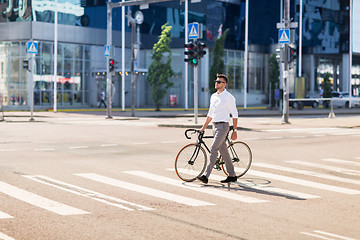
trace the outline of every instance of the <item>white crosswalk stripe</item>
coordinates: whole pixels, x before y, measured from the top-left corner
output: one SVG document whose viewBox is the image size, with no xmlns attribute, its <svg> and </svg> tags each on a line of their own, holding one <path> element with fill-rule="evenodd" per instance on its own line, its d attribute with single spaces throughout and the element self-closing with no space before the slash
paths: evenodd
<svg viewBox="0 0 360 240">
<path fill-rule="evenodd" d="M 249 182 L 244 180 L 238 179 L 236 183 L 237 185 L 252 189 L 258 190 L 272 194 L 281 195 L 289 198 L 308 199 L 315 198 L 319 198 L 319 196 L 293 191 L 283 189 L 264 185 L 260 185 Z M 225 177 L 212 174 L 209 178 L 217 181 L 221 181 Z M 170 171 L 176 171 L 173 169 L 166 169 Z M 189 173 L 189 170 L 185 170 L 187 171 L 183 171 Z M 178 171 L 182 171 L 181 169 L 178 169 Z M 195 171 L 194 174 L 196 174 Z"/>
<path fill-rule="evenodd" d="M 93 191 L 73 185 L 57 180 L 44 176 L 36 175 L 38 176 L 23 176 L 34 181 L 55 187 L 56 188 L 78 195 L 85 197 L 110 205 L 129 211 L 134 211 L 129 207 L 134 207 L 140 210 L 155 210 L 152 208 L 147 207 L 137 204 L 133 203 L 117 198 L 109 196 Z"/>
<path fill-rule="evenodd" d="M 8 236 L 0 232 L 0 239 L 3 240 L 15 240 L 15 239 Z"/>
<path fill-rule="evenodd" d="M 276 174 L 250 169 L 247 174 L 255 176 L 273 179 L 281 181 L 285 181 L 285 182 L 304 186 L 312 188 L 316 188 L 318 189 L 336 192 L 346 194 L 360 194 L 360 191 L 352 189 L 334 186 L 306 180 L 304 180 L 296 178 L 284 176 Z"/>
<path fill-rule="evenodd" d="M 195 199 L 182 196 L 151 188 L 118 180 L 97 174 L 93 173 L 82 173 L 74 175 L 92 180 L 98 182 L 122 188 L 128 190 L 133 191 L 152 196 L 183 204 L 190 206 L 206 206 L 215 205 L 215 204 Z"/>
<path fill-rule="evenodd" d="M 302 161 L 293 160 L 291 161 L 286 161 L 286 162 L 295 164 L 302 165 L 306 166 L 319 168 L 333 171 L 345 174 L 352 175 L 356 175 L 360 176 L 360 171 L 355 170 L 351 169 L 347 169 L 343 168 L 330 166 L 321 164 L 314 163 Z"/>
<path fill-rule="evenodd" d="M 189 190 L 195 191 L 216 196 L 247 203 L 258 203 L 269 202 L 265 200 L 261 200 L 256 198 L 244 196 L 230 192 L 227 192 L 216 189 L 205 187 L 205 188 L 201 186 L 196 184 L 186 183 L 181 182 L 181 181 L 166 177 L 161 176 L 146 172 L 142 171 L 126 171 L 126 173 L 140 177 L 167 184 L 178 187 L 185 188 Z"/>
<path fill-rule="evenodd" d="M 252 163 L 253 166 L 263 167 L 266 168 L 283 171 L 294 173 L 311 176 L 320 178 L 333 180 L 338 181 L 355 184 L 360 185 L 360 181 L 352 179 L 344 178 L 326 174 L 319 173 L 303 170 L 275 165 L 264 163 Z"/>
<path fill-rule="evenodd" d="M 344 164 L 356 166 L 360 166 L 360 162 L 349 161 L 340 159 L 328 158 L 324 159 L 321 159 L 321 160 L 329 162 Z"/>
<path fill-rule="evenodd" d="M 0 219 L 4 219 L 13 218 L 12 216 L 8 214 L 1 211 L 0 212 Z"/>
<path fill-rule="evenodd" d="M 38 195 L 21 189 L 17 187 L 11 185 L 0 181 L 0 192 L 3 192 L 5 194 L 30 204 L 41 208 L 61 215 L 69 215 L 88 214 L 88 212 L 57 202 Z"/>
</svg>

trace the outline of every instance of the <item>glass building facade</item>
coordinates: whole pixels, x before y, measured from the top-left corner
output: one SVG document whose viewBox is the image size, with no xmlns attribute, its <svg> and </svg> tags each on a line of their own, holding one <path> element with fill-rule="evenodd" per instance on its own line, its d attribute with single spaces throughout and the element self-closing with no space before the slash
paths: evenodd
<svg viewBox="0 0 360 240">
<path fill-rule="evenodd" d="M 97 107 L 99 102 L 99 91 L 106 88 L 106 59 L 104 55 L 104 45 L 106 45 L 106 0 L 58 0 L 58 29 L 57 74 L 54 74 L 54 16 L 55 4 L 54 0 L 0 0 L 0 93 L 3 106 L 10 109 L 27 109 L 31 88 L 28 80 L 33 77 L 34 104 L 37 109 L 52 108 L 54 100 L 54 75 L 56 75 L 57 98 L 58 108 Z M 207 107 L 211 90 L 209 86 L 209 70 L 213 61 L 212 47 L 219 35 L 229 28 L 225 44 L 225 72 L 230 78 L 228 88 L 236 97 L 240 107 L 243 103 L 243 97 L 246 90 L 247 104 L 265 104 L 268 100 L 268 58 L 276 51 L 278 34 L 275 23 L 280 22 L 280 0 L 265 0 L 249 1 L 249 45 L 247 89 L 244 88 L 245 0 L 203 0 L 199 3 L 189 3 L 189 23 L 198 22 L 203 24 L 203 40 L 207 45 L 207 53 L 199 66 L 199 107 Z M 315 97 L 319 95 L 323 74 L 330 72 L 332 77 L 333 90 L 348 91 L 349 43 L 349 11 L 348 0 L 303 0 L 303 49 L 301 74 L 304 78 L 307 94 Z M 184 6 L 180 1 L 170 1 L 150 5 L 148 9 L 143 9 L 144 21 L 139 27 L 140 48 L 136 81 L 136 107 L 154 107 L 151 97 L 151 88 L 146 80 L 146 72 L 151 63 L 152 48 L 161 32 L 161 26 L 166 23 L 172 26 L 172 65 L 175 75 L 170 79 L 174 84 L 163 101 L 162 106 L 166 107 L 170 105 L 169 95 L 177 95 L 177 107 L 184 107 L 185 99 L 185 67 L 183 49 L 185 33 L 184 19 L 185 15 Z M 113 9 L 113 44 L 115 48 L 116 73 L 112 76 L 113 100 L 113 107 L 121 107 L 121 77 L 125 74 L 125 103 L 128 108 L 131 103 L 130 66 L 131 61 L 130 48 L 131 29 L 126 22 L 125 73 L 121 73 L 121 7 Z M 38 52 L 35 56 L 34 73 L 29 73 L 23 66 L 23 60 L 32 57 L 26 51 L 27 41 L 38 41 Z M 352 92 L 358 95 L 360 87 L 360 59 L 358 54 L 354 54 L 352 66 Z M 193 99 L 193 69 L 189 67 L 188 107 L 192 107 Z M 299 21 L 299 0 L 291 1 L 290 14 L 295 21 Z M 139 9 L 138 5 L 127 9 L 134 13 Z M 299 34 L 296 29 L 296 46 L 299 41 Z M 292 70 L 295 76 L 297 67 Z"/>
</svg>

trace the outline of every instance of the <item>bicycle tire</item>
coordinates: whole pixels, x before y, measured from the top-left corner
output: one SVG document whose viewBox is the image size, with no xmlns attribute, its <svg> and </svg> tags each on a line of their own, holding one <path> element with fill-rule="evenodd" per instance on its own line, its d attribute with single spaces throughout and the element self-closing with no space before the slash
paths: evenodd
<svg viewBox="0 0 360 240">
<path fill-rule="evenodd" d="M 205 150 L 199 145 L 201 144 L 191 143 L 192 144 L 185 145 L 178 153 L 175 160 L 175 171 L 178 177 L 182 180 L 187 182 L 191 182 L 195 180 L 198 176 L 202 175 L 205 170 L 207 162 L 207 156 Z"/>
<path fill-rule="evenodd" d="M 252 161 L 252 152 L 250 148 L 245 142 L 238 141 L 231 143 L 228 147 L 229 153 L 233 163 L 237 177 L 240 177 L 244 175 L 250 168 Z M 226 175 L 228 175 L 225 164 L 222 158 L 222 164 L 221 164 L 223 171 Z"/>
</svg>

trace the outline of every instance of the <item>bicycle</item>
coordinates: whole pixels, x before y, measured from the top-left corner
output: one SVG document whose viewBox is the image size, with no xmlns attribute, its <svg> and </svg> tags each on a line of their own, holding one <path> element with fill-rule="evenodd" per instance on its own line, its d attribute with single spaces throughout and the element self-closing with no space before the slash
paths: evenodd
<svg viewBox="0 0 360 240">
<path fill-rule="evenodd" d="M 209 154 L 210 150 L 206 144 L 202 139 L 211 138 L 215 138 L 212 136 L 204 136 L 204 132 L 196 129 L 188 129 L 184 132 L 187 139 L 192 139 L 188 136 L 188 132 L 192 132 L 191 134 L 198 133 L 198 139 L 196 143 L 192 143 L 188 144 L 181 148 L 176 157 L 175 162 L 175 171 L 178 177 L 182 180 L 187 182 L 191 182 L 203 174 L 207 165 L 207 156 L 205 148 Z M 227 133 L 225 141 L 227 142 L 228 146 L 229 153 L 235 168 L 236 175 L 238 178 L 244 175 L 249 169 L 251 165 L 252 161 L 252 153 L 250 147 L 246 143 L 241 141 L 237 141 L 233 142 L 229 137 L 229 132 L 234 128 L 231 125 L 228 133 Z M 219 171 L 222 170 L 228 177 L 225 164 L 220 154 L 219 155 L 213 168 Z"/>
</svg>

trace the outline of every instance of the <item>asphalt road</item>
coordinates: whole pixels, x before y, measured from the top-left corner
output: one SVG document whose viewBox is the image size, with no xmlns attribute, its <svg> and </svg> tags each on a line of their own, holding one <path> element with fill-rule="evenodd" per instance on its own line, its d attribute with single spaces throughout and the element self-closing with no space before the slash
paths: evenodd
<svg viewBox="0 0 360 240">
<path fill-rule="evenodd" d="M 293 124 L 282 126 L 277 118 L 250 118 L 239 120 L 245 130 L 239 131 L 239 138 L 249 144 L 253 152 L 253 164 L 249 172 L 236 183 L 222 185 L 218 180 L 226 177 L 215 169 L 207 186 L 197 181 L 189 184 L 181 182 L 174 172 L 174 159 L 179 149 L 191 141 L 184 137 L 184 128 L 157 127 L 159 123 L 165 124 L 180 123 L 192 125 L 194 120 L 187 118 L 143 118 L 130 120 L 123 118 L 106 119 L 100 116 L 64 114 L 53 117 L 36 117 L 35 123 L 23 118 L 15 118 L 10 121 L 0 123 L 0 239 L 48 239 L 112 239 L 337 239 L 359 239 L 360 233 L 360 152 L 359 148 L 360 136 L 359 117 L 355 116 L 340 118 L 330 124 L 328 119 L 295 119 Z"/>
</svg>

